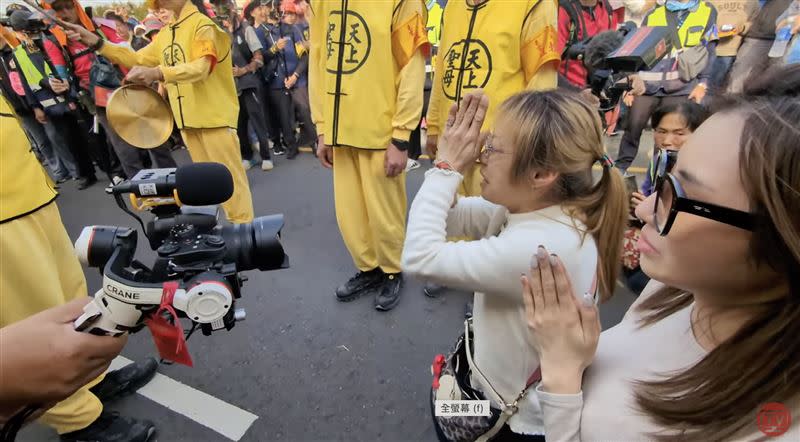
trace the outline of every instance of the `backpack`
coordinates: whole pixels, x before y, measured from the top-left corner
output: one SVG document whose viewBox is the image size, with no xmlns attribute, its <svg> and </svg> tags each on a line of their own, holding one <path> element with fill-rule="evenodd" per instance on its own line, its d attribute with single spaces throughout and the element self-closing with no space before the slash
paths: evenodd
<svg viewBox="0 0 800 442">
<path fill-rule="evenodd" d="M 561 54 L 561 58 L 563 61 L 570 47 L 579 41 L 579 36 L 585 36 L 587 31 L 581 10 L 582 6 L 580 5 L 579 0 L 559 0 L 559 7 L 565 10 L 570 20 L 569 34 L 564 49 Z M 608 0 L 599 0 L 603 5 L 607 13 L 608 25 L 611 29 L 613 10 Z"/>
</svg>

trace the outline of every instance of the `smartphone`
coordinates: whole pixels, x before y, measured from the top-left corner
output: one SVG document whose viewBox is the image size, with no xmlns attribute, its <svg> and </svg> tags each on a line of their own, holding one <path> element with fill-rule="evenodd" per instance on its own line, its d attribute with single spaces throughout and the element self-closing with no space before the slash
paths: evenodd
<svg viewBox="0 0 800 442">
<path fill-rule="evenodd" d="M 625 176 L 625 181 L 626 185 L 629 195 L 633 193 L 634 192 L 639 192 L 638 184 L 636 178 L 636 176 L 632 175 L 627 175 L 629 176 Z"/>
</svg>

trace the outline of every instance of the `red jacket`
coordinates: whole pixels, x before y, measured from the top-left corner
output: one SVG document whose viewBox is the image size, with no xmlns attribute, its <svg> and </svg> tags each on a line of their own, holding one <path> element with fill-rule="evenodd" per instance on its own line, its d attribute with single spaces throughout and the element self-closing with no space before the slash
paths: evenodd
<svg viewBox="0 0 800 442">
<path fill-rule="evenodd" d="M 72 63 L 67 63 L 61 48 L 58 44 L 50 39 L 46 39 L 44 43 L 46 52 L 61 77 L 66 79 L 65 72 L 70 68 L 74 69 L 74 74 L 79 78 L 79 85 L 81 89 L 88 90 L 89 86 L 89 74 L 94 58 L 94 53 L 87 53 L 77 58 L 72 57 Z M 116 30 L 96 20 L 95 22 L 106 37 L 107 41 L 114 43 L 119 43 L 123 40 L 117 35 Z M 73 56 L 85 50 L 86 46 L 79 42 L 70 40 L 67 45 L 67 49 L 70 55 Z"/>
<path fill-rule="evenodd" d="M 576 24 L 577 40 L 579 42 L 605 31 L 616 30 L 619 24 L 624 18 L 624 8 L 615 9 L 610 17 L 602 0 L 598 1 L 597 5 L 592 9 L 581 7 L 578 0 L 573 0 L 581 14 L 585 25 L 585 30 L 581 28 L 580 23 Z M 559 71 L 560 75 L 564 76 L 571 84 L 582 88 L 586 86 L 588 73 L 581 60 L 568 60 L 564 59 L 561 64 Z M 560 6 L 558 10 L 558 49 L 562 54 L 570 36 L 570 17 L 566 10 Z"/>
</svg>

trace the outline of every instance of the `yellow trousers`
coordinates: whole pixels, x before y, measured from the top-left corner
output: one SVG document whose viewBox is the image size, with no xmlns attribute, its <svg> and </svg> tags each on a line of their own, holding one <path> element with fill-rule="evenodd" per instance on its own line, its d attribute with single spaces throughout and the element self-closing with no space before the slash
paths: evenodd
<svg viewBox="0 0 800 442">
<path fill-rule="evenodd" d="M 338 226 L 356 267 L 361 271 L 367 271 L 378 267 L 386 273 L 396 273 L 401 271 L 401 256 L 405 233 L 407 201 L 405 181 L 405 172 L 393 178 L 386 177 L 384 170 L 385 151 L 336 146 L 332 149 L 334 154 L 333 171 L 335 208 Z"/>
<path fill-rule="evenodd" d="M 229 170 L 233 178 L 234 188 L 232 197 L 222 205 L 228 220 L 234 223 L 247 223 L 252 221 L 254 217 L 254 210 L 248 180 L 242 162 L 237 131 L 230 128 L 214 128 L 212 129 L 182 129 L 181 134 L 184 142 L 194 162 L 216 162 L 225 165 Z"/>
<path fill-rule="evenodd" d="M 480 174 L 480 164 L 475 163 L 466 170 L 463 174 L 464 178 L 459 188 L 459 194 L 466 196 L 481 196 L 481 185 L 482 177 Z"/>
<path fill-rule="evenodd" d="M 29 215 L 0 224 L 0 327 L 16 322 L 39 312 L 87 295 L 87 288 L 83 272 L 61 219 L 57 206 L 54 202 Z M 80 430 L 95 421 L 102 411 L 102 403 L 88 389 L 101 380 L 102 376 L 51 408 L 39 420 L 55 429 L 60 434 Z"/>
</svg>

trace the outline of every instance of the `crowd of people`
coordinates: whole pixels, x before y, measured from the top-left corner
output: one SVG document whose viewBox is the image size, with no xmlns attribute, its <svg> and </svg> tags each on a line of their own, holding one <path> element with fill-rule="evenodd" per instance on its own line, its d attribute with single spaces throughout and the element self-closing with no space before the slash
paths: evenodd
<svg viewBox="0 0 800 442">
<path fill-rule="evenodd" d="M 0 340 L 35 343 L 49 332 L 74 351 L 63 356 L 74 376 L 30 376 L 12 387 L 8 373 L 41 373 L 42 360 L 13 353 L 2 362 L 0 416 L 19 426 L 37 412 L 67 440 L 149 440 L 155 424 L 106 413 L 101 405 L 148 382 L 158 365 L 150 359 L 98 377 L 122 345 L 105 337 L 77 339 L 64 318 L 83 302 L 87 287 L 54 203 L 58 183 L 77 178 L 79 190 L 95 184 L 98 167 L 113 186 L 148 167 L 175 167 L 172 151 L 185 145 L 193 161 L 222 162 L 233 175 L 234 196 L 222 205 L 230 222 L 241 223 L 254 219 L 247 169 L 271 170 L 275 155 L 293 159 L 307 146 L 332 174 L 336 221 L 357 273 L 332 291 L 339 302 L 373 295 L 375 310 L 390 311 L 400 302 L 405 274 L 424 279 L 427 296 L 439 296 L 447 286 L 476 293 L 453 351 L 434 360 L 431 404 L 437 436 L 443 441 L 699 440 L 797 440 L 799 425 L 765 429 L 757 415 L 764 405 L 777 403 L 796 416 L 800 409 L 800 390 L 795 380 L 800 369 L 800 173 L 800 0 L 466 0 L 317 2 L 254 0 L 240 7 L 229 1 L 149 0 L 150 13 L 139 21 L 123 6 L 96 18 L 76 0 L 44 0 L 60 22 L 18 3 L 9 6 L 1 32 L 3 131 L 0 242 L 3 260 Z M 628 23 L 667 30 L 670 49 L 658 63 L 614 78 L 626 91 L 608 109 L 597 106 L 608 98 L 592 87 L 599 70 L 580 47 Z M 156 149 L 142 150 L 123 139 L 105 113 L 108 96 L 125 82 L 152 86 L 168 101 L 176 124 L 172 138 Z M 601 334 L 597 305 L 612 297 L 620 280 L 639 296 L 620 324 Z M 490 416 L 447 417 L 436 400 L 490 400 Z M 656 143 L 641 188 L 630 169 L 648 124 Z M 424 152 L 433 162 L 408 211 L 405 177 Z M 53 277 L 31 276 L 24 257 L 34 254 Z M 605 147 L 610 136 L 624 131 L 614 160 Z M 33 337 L 25 334 L 37 320 L 52 325 Z M 81 364 L 72 353 L 91 355 L 94 364 Z M 11 238 L 28 237 L 24 247 Z"/>
<path fill-rule="evenodd" d="M 176 166 L 171 151 L 191 144 L 177 133 L 162 146 L 146 151 L 133 147 L 108 122 L 106 111 L 107 100 L 129 72 L 125 66 L 110 63 L 106 57 L 96 55 L 80 42 L 68 40 L 63 30 L 56 28 L 46 29 L 40 25 L 45 17 L 23 3 L 12 3 L 6 8 L 2 31 L 2 86 L 32 143 L 34 149 L 56 184 L 75 178 L 81 190 L 97 182 L 96 168 L 106 175 L 111 186 L 134 176 L 140 170 L 153 167 L 166 168 Z M 284 155 L 293 160 L 301 147 L 316 149 L 316 135 L 310 115 L 308 95 L 308 26 L 305 16 L 306 5 L 290 1 L 282 2 L 264 1 L 250 3 L 241 15 L 234 7 L 219 11 L 219 22 L 234 38 L 231 50 L 240 111 L 237 116 L 240 152 L 245 170 L 259 164 L 264 171 L 274 168 L 272 155 Z M 130 15 L 130 7 L 122 6 L 106 10 L 102 17 L 93 17 L 91 8 L 83 8 L 77 0 L 43 1 L 43 7 L 53 11 L 60 19 L 99 33 L 105 41 L 140 51 L 151 45 L 162 30 L 175 20 L 175 12 L 166 8 L 153 9 L 140 20 Z M 164 82 L 154 85 L 164 97 L 169 99 L 169 88 Z M 206 14 L 217 16 L 210 4 L 198 3 Z"/>
</svg>

